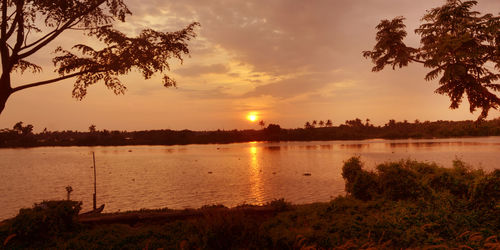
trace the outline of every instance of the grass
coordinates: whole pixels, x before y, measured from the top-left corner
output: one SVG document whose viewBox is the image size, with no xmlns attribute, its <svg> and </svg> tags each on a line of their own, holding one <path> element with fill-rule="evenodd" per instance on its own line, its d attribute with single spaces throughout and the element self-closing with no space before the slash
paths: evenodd
<svg viewBox="0 0 500 250">
<path fill-rule="evenodd" d="M 244 209 L 256 208 L 251 206 L 230 209 L 220 205 L 206 206 L 197 210 L 202 215 L 171 221 L 139 221 L 132 224 L 79 224 L 73 212 L 79 209 L 78 203 L 65 203 L 58 206 L 22 210 L 20 214 L 0 227 L 0 242 L 3 248 L 10 249 L 32 248 L 79 249 L 289 249 L 362 249 L 411 248 L 500 249 L 500 169 L 489 173 L 474 169 L 459 161 L 455 161 L 453 168 L 446 169 L 433 164 L 410 161 L 390 162 L 379 165 L 374 172 L 363 170 L 363 164 L 359 158 L 351 158 L 344 163 L 343 176 L 346 181 L 346 196 L 336 198 L 329 202 L 298 205 L 293 205 L 281 199 L 265 205 L 275 211 L 271 214 L 247 213 Z M 26 230 L 29 220 L 43 225 L 45 221 L 38 218 L 65 223 L 52 223 L 49 231 Z M 180 212 L 173 209 L 135 211 L 142 214 Z M 72 218 L 69 222 L 57 217 Z"/>
</svg>

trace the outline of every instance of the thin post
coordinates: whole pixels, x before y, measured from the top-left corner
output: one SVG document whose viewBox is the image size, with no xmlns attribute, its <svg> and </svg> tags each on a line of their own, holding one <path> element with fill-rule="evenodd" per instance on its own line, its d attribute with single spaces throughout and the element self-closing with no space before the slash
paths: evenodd
<svg viewBox="0 0 500 250">
<path fill-rule="evenodd" d="M 94 186 L 93 203 L 93 209 L 96 210 L 96 169 L 95 158 L 95 154 L 96 153 L 92 152 L 93 158 L 94 177 Z"/>
</svg>

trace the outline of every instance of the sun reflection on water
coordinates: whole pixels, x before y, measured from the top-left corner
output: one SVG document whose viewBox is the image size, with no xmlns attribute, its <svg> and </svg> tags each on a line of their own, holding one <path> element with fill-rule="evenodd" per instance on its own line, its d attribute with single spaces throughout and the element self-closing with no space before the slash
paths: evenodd
<svg viewBox="0 0 500 250">
<path fill-rule="evenodd" d="M 262 169 L 259 165 L 258 159 L 257 155 L 258 149 L 256 146 L 252 145 L 249 149 L 250 155 L 250 166 L 251 168 L 250 175 L 251 193 L 255 201 L 254 203 L 258 205 L 263 205 L 264 203 L 264 193 L 262 179 Z"/>
</svg>

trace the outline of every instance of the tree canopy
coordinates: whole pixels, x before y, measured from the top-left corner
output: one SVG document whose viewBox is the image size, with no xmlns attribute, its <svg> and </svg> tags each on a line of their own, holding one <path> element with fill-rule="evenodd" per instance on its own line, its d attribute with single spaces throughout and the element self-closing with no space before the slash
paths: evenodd
<svg viewBox="0 0 500 250">
<path fill-rule="evenodd" d="M 73 77 L 76 78 L 72 94 L 77 99 L 83 98 L 87 93 L 87 88 L 93 84 L 101 81 L 116 94 L 124 93 L 126 88 L 117 77 L 128 73 L 134 68 L 139 70 L 145 79 L 152 77 L 154 73 L 169 71 L 168 59 L 174 58 L 182 61 L 182 56 L 190 53 L 187 42 L 196 36 L 194 30 L 198 23 L 194 22 L 181 30 L 173 32 L 161 32 L 150 29 L 144 29 L 137 37 L 129 37 L 113 27 L 113 21 L 119 21 L 124 22 L 127 15 L 131 14 L 123 0 L 2 0 L 1 4 L 0 43 L 0 51 L 2 67 L 2 74 L 0 78 L 0 115 L 4 108 L 6 101 L 14 92 L 29 88 L 49 84 Z M 29 61 L 29 57 L 33 55 L 53 41 L 64 32 L 69 30 L 76 30 L 101 42 L 100 48 L 94 48 L 85 44 L 75 44 L 70 48 L 57 47 L 53 62 L 59 77 L 30 83 L 20 83 L 13 87 L 10 76 L 16 71 L 23 73 L 27 70 L 37 74 L 43 68 Z M 176 81 L 164 74 L 163 83 L 164 87 L 176 86 Z"/>
<path fill-rule="evenodd" d="M 439 78 L 439 86 L 434 92 L 449 96 L 451 103 L 450 108 L 455 109 L 459 107 L 465 94 L 470 105 L 470 113 L 474 112 L 478 108 L 482 110 L 478 120 L 486 118 L 490 109 L 498 109 L 500 105 L 500 98 L 494 93 L 500 91 L 500 85 L 498 81 L 500 77 L 500 17 L 492 14 L 482 14 L 471 9 L 476 5 L 477 1 L 448 0 L 443 6 L 431 9 L 421 19 L 422 23 L 414 32 L 421 37 L 419 48 L 408 47 L 403 41 L 407 34 L 405 30 L 404 17 L 397 17 L 391 20 L 382 20 L 377 26 L 376 43 L 372 51 L 363 51 L 363 56 L 371 59 L 375 65 L 371 70 L 375 72 L 380 71 L 389 64 L 394 69 L 403 67 L 413 62 L 421 63 L 426 67 L 431 69 L 424 78 L 428 81 Z"/>
</svg>

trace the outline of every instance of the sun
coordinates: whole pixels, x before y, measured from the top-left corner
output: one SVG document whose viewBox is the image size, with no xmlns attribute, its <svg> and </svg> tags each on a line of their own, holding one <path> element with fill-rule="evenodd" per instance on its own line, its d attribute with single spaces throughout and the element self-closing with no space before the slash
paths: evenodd
<svg viewBox="0 0 500 250">
<path fill-rule="evenodd" d="M 250 112 L 247 116 L 247 120 L 248 120 L 252 122 L 253 122 L 257 121 L 258 117 L 256 112 Z"/>
</svg>

